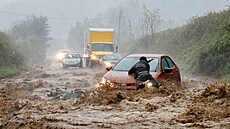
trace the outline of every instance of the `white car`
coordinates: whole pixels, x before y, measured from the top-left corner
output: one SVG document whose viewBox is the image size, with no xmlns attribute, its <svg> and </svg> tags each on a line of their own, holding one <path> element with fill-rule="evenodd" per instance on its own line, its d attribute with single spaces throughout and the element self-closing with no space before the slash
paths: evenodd
<svg viewBox="0 0 230 129">
<path fill-rule="evenodd" d="M 104 55 L 102 59 L 101 58 L 100 63 L 104 65 L 106 67 L 114 65 L 122 59 L 122 56 L 119 54 L 107 54 L 109 55 Z"/>
<path fill-rule="evenodd" d="M 67 53 L 63 59 L 62 64 L 63 68 L 73 67 L 77 67 L 82 68 L 82 58 L 80 54 L 78 53 L 68 53 L 68 55 Z"/>
</svg>

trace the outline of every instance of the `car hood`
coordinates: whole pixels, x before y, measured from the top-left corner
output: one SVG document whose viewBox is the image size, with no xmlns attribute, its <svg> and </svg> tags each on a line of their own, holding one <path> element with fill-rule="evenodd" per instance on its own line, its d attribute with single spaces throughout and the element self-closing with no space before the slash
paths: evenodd
<svg viewBox="0 0 230 129">
<path fill-rule="evenodd" d="M 130 76 L 129 76 L 127 71 L 116 71 L 112 70 L 108 72 L 103 76 L 103 77 L 108 80 L 112 82 L 113 82 L 121 84 L 135 83 L 136 82 L 134 78 Z M 154 78 L 156 75 L 156 73 L 155 72 L 151 72 L 151 73 Z"/>
</svg>

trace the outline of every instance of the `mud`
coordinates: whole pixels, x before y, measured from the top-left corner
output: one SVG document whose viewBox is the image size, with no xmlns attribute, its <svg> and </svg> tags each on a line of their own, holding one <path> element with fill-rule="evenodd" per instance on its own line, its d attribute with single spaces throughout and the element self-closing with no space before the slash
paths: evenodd
<svg viewBox="0 0 230 129">
<path fill-rule="evenodd" d="M 39 66 L 17 77 L 0 80 L 0 128 L 7 129 L 34 129 L 53 128 L 57 129 L 101 128 L 137 128 L 135 129 L 144 128 L 230 128 L 230 84 L 211 79 L 201 77 L 197 79 L 183 79 L 182 84 L 178 85 L 170 83 L 165 83 L 158 89 L 154 88 L 150 88 L 138 91 L 134 90 L 117 89 L 106 86 L 99 89 L 97 87 L 98 81 L 106 71 L 101 68 L 96 68 L 92 69 L 86 68 L 81 69 L 77 68 L 62 69 L 58 63 L 54 62 L 47 66 Z"/>
<path fill-rule="evenodd" d="M 220 82 L 211 85 L 205 88 L 197 95 L 195 96 L 193 96 L 192 101 L 191 103 L 187 105 L 188 109 L 188 111 L 182 114 L 178 117 L 178 121 L 184 123 L 191 123 L 198 122 L 209 121 L 220 122 L 221 119 L 228 118 L 230 117 L 230 85 L 229 85 L 225 83 L 220 83 Z M 228 125 L 230 124 L 229 122 Z"/>
</svg>

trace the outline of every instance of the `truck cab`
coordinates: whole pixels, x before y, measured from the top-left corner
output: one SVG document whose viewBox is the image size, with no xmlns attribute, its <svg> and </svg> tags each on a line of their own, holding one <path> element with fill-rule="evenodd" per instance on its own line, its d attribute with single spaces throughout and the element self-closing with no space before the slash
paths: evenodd
<svg viewBox="0 0 230 129">
<path fill-rule="evenodd" d="M 86 46 L 90 47 L 88 49 L 90 56 L 90 66 L 92 67 L 96 66 L 100 64 L 100 60 L 102 59 L 104 55 L 113 54 L 115 50 L 115 42 L 114 44 L 115 33 L 114 29 L 100 28 L 89 28 L 88 32 L 89 32 L 88 38 L 89 40 L 89 44 Z"/>
</svg>

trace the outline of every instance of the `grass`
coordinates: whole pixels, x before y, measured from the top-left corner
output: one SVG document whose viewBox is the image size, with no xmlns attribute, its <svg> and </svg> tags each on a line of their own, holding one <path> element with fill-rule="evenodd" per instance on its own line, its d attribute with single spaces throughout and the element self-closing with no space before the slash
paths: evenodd
<svg viewBox="0 0 230 129">
<path fill-rule="evenodd" d="M 19 74 L 21 70 L 20 69 L 7 66 L 0 66 L 0 79 L 6 78 L 7 77 L 11 77 L 16 75 Z"/>
</svg>

